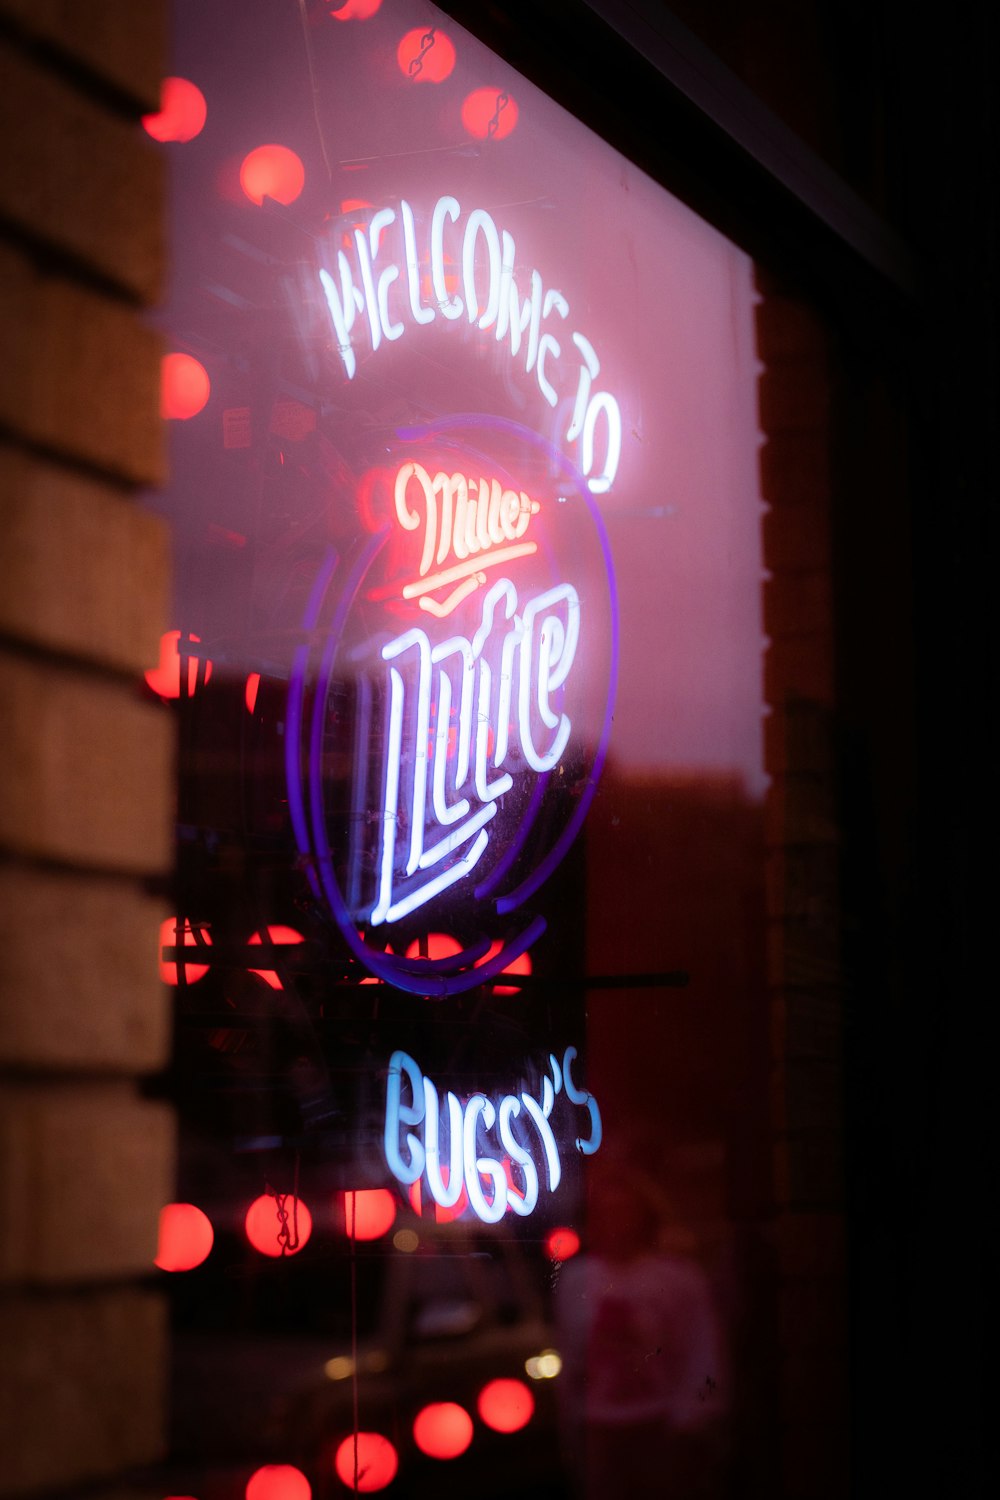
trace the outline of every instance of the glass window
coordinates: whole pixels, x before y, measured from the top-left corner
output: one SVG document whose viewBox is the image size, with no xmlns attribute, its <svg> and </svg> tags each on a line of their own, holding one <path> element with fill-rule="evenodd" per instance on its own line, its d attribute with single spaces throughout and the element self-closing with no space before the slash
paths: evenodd
<svg viewBox="0 0 1000 1500">
<path fill-rule="evenodd" d="M 173 1091 L 180 1117 L 178 1205 L 165 1214 L 160 1257 L 173 1314 L 171 1491 L 211 1500 L 302 1500 L 351 1490 L 466 1495 L 720 1494 L 754 1466 L 769 1413 L 756 1219 L 769 1147 L 764 962 L 761 556 L 753 268 L 748 257 L 424 0 L 214 4 L 177 0 L 174 69 L 157 131 L 172 169 L 173 281 L 162 312 L 172 480 L 147 502 L 170 518 L 175 539 L 174 621 L 148 689 L 173 703 L 178 733 L 177 877 L 161 941 L 163 978 L 177 990 Z"/>
</svg>

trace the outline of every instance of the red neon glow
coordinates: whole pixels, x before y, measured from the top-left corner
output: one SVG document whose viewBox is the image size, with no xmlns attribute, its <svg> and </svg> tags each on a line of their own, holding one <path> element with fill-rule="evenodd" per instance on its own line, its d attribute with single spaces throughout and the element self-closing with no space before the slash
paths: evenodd
<svg viewBox="0 0 1000 1500">
<path fill-rule="evenodd" d="M 283 1195 L 280 1206 L 286 1216 L 284 1223 L 279 1212 L 279 1201 L 271 1194 L 265 1194 L 255 1200 L 247 1210 L 244 1227 L 248 1239 L 253 1247 L 264 1255 L 275 1258 L 298 1253 L 309 1240 L 312 1229 L 312 1216 L 306 1205 L 291 1194 Z"/>
<path fill-rule="evenodd" d="M 179 644 L 183 633 L 179 630 L 172 630 L 161 637 L 158 667 L 147 670 L 144 675 L 149 686 L 164 699 L 174 699 L 180 697 L 180 657 Z M 198 679 L 200 659 L 192 655 L 188 655 L 188 695 L 193 696 L 199 684 Z M 207 684 L 212 674 L 212 662 L 206 658 L 203 663 L 203 682 Z M 186 643 L 200 643 L 200 637 L 189 632 L 184 638 Z"/>
<path fill-rule="evenodd" d="M 429 1404 L 418 1413 L 413 1426 L 414 1439 L 419 1449 L 427 1456 L 443 1460 L 451 1460 L 465 1452 L 472 1441 L 473 1431 L 472 1419 L 462 1406 L 452 1402 Z"/>
<path fill-rule="evenodd" d="M 191 1203 L 173 1203 L 164 1206 L 160 1211 L 157 1255 L 154 1262 L 157 1267 L 167 1272 L 181 1272 L 191 1270 L 204 1262 L 213 1247 L 214 1233 L 210 1220 L 201 1209 Z"/>
<path fill-rule="evenodd" d="M 431 1198 L 436 1223 L 445 1224 L 458 1219 L 468 1207 L 468 1199 L 464 1183 L 460 1195 L 456 1203 L 450 1207 L 442 1207 Z M 410 1186 L 408 1194 L 409 1201 L 415 1213 L 419 1216 L 423 1214 L 421 1182 L 419 1180 Z M 447 1188 L 450 1175 L 450 1167 L 443 1162 L 440 1167 L 443 1185 Z"/>
<path fill-rule="evenodd" d="M 416 83 L 439 83 L 450 75 L 455 65 L 456 55 L 454 46 L 447 34 L 437 28 L 419 27 L 404 34 L 397 49 L 397 61 L 402 73 Z M 424 43 L 429 36 L 430 42 Z"/>
<path fill-rule="evenodd" d="M 306 1476 L 296 1467 L 289 1465 L 266 1465 L 255 1471 L 247 1483 L 245 1492 L 246 1500 L 311 1500 L 312 1490 Z"/>
<path fill-rule="evenodd" d="M 530 976 L 533 972 L 530 952 L 526 951 L 512 961 L 501 973 L 508 975 L 521 975 Z M 497 996 L 511 996 L 521 993 L 520 986 L 495 984 L 493 993 Z M 479 961 L 480 965 L 486 964 L 501 951 L 502 944 L 499 940 L 492 944 L 486 955 Z"/>
<path fill-rule="evenodd" d="M 203 128 L 207 113 L 206 100 L 200 89 L 186 78 L 168 77 L 161 82 L 159 112 L 142 117 L 142 126 L 152 138 L 161 142 L 188 142 L 197 136 Z"/>
<path fill-rule="evenodd" d="M 245 702 L 248 711 L 253 714 L 255 709 L 260 683 L 260 673 L 253 672 L 248 675 L 245 690 Z"/>
<path fill-rule="evenodd" d="M 173 986 L 178 984 L 178 966 L 176 962 L 163 960 L 162 949 L 169 948 L 197 946 L 211 947 L 211 937 L 207 928 L 171 917 L 165 920 L 160 926 L 160 940 L 161 956 L 159 968 L 162 981 Z M 181 964 L 184 982 L 189 985 L 195 983 L 208 973 L 210 964 L 185 963 Z"/>
<path fill-rule="evenodd" d="M 570 1227 L 558 1227 L 550 1232 L 545 1241 L 546 1253 L 552 1261 L 564 1261 L 570 1259 L 579 1252 L 581 1243 L 578 1233 Z"/>
<path fill-rule="evenodd" d="M 190 355 L 175 352 L 165 355 L 161 362 L 161 389 L 160 410 L 162 419 L 188 420 L 201 412 L 207 403 L 211 390 L 209 377 L 203 365 Z"/>
<path fill-rule="evenodd" d="M 393 1444 L 381 1434 L 372 1432 L 358 1432 L 356 1442 L 353 1434 L 344 1439 L 336 1451 L 334 1466 L 338 1477 L 349 1489 L 355 1489 L 355 1470 L 358 1476 L 356 1491 L 360 1493 L 374 1492 L 389 1486 L 398 1471 L 398 1457 Z"/>
<path fill-rule="evenodd" d="M 363 1241 L 376 1239 L 387 1233 L 396 1218 L 396 1201 L 387 1189 L 370 1189 L 344 1192 L 345 1229 L 348 1237 Z"/>
<path fill-rule="evenodd" d="M 463 951 L 460 943 L 450 935 L 437 932 L 428 933 L 425 942 L 426 951 L 424 951 L 424 940 L 415 940 L 408 946 L 405 956 L 410 959 L 421 957 L 432 959 L 442 959 L 458 955 Z"/>
<path fill-rule="evenodd" d="M 512 1433 L 526 1426 L 533 1414 L 535 1403 L 531 1391 L 520 1381 L 513 1379 L 497 1379 L 488 1383 L 480 1392 L 477 1402 L 478 1412 L 483 1422 L 497 1432 Z"/>
<path fill-rule="evenodd" d="M 345 4 L 338 10 L 330 12 L 331 16 L 338 21 L 361 20 L 367 20 L 376 14 L 383 0 L 346 0 Z"/>
<path fill-rule="evenodd" d="M 300 944 L 305 941 L 304 936 L 288 926 L 278 925 L 271 925 L 266 928 L 267 941 L 276 944 Z M 260 978 L 274 990 L 282 990 L 283 986 L 277 971 L 252 969 L 248 971 Z M 257 931 L 249 938 L 249 945 L 261 945 L 263 940 L 261 932 Z"/>
<path fill-rule="evenodd" d="M 302 161 L 291 149 L 278 144 L 267 144 L 256 148 L 245 157 L 240 170 L 240 184 L 247 197 L 259 206 L 267 196 L 284 205 L 294 202 L 302 192 L 305 180 L 305 173 Z"/>
<path fill-rule="evenodd" d="M 516 126 L 518 117 L 518 105 L 506 90 L 494 87 L 486 87 L 472 91 L 463 101 L 461 116 L 463 126 L 468 134 L 477 139 L 490 139 L 500 140 L 510 135 Z"/>
</svg>

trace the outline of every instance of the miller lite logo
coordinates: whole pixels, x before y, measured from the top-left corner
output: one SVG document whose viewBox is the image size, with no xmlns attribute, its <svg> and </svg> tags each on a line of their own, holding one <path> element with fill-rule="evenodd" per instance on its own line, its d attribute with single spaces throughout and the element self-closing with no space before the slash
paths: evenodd
<svg viewBox="0 0 1000 1500">
<path fill-rule="evenodd" d="M 373 533 L 349 564 L 338 557 L 315 589 L 289 697 L 287 758 L 293 822 L 314 883 L 325 895 L 353 953 L 375 974 L 412 993 L 453 993 L 486 981 L 524 951 L 546 926 L 537 895 L 577 834 L 593 794 L 607 744 L 617 643 L 612 561 L 594 497 L 579 475 L 535 436 L 507 424 L 503 434 L 491 433 L 491 454 L 430 432 L 381 471 L 370 508 Z M 447 961 L 411 957 L 422 933 L 443 929 L 457 936 L 462 952 Z"/>
</svg>

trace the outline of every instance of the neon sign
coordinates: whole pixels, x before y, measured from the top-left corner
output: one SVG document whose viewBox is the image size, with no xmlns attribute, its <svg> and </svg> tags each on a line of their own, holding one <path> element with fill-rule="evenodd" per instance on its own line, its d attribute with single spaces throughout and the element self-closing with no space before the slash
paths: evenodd
<svg viewBox="0 0 1000 1500">
<path fill-rule="evenodd" d="M 375 210 L 366 228 L 353 229 L 353 263 L 342 248 L 336 252 L 336 277 L 324 266 L 319 277 L 346 377 L 352 381 L 358 371 L 356 326 L 364 319 L 372 352 L 401 338 L 408 323 L 427 326 L 439 317 L 449 324 L 461 319 L 494 336 L 534 379 L 540 395 L 554 409 L 564 396 L 571 405 L 561 440 L 570 445 L 579 442 L 580 468 L 593 494 L 608 491 L 617 473 L 621 455 L 622 425 L 619 403 L 610 392 L 593 390 L 602 365 L 591 340 L 570 325 L 570 305 L 555 287 L 546 287 L 537 268 L 517 285 L 515 238 L 484 209 L 473 209 L 460 227 L 462 212 L 458 199 L 445 194 L 434 204 L 422 253 L 417 242 L 417 220 L 408 201 Z M 449 273 L 446 234 L 461 270 L 460 281 Z M 429 267 L 431 296 L 425 298 L 421 267 Z M 463 295 L 448 284 L 460 283 Z"/>
<path fill-rule="evenodd" d="M 595 1153 L 602 1142 L 601 1112 L 592 1094 L 575 1083 L 571 1073 L 578 1049 L 566 1048 L 561 1063 L 550 1054 L 551 1075 L 543 1075 L 540 1098 L 524 1090 L 494 1100 L 479 1092 L 463 1101 L 450 1089 L 442 1099 L 436 1086 L 406 1051 L 396 1050 L 389 1061 L 383 1141 L 386 1161 L 395 1179 L 406 1187 L 423 1178 L 434 1201 L 444 1210 L 455 1207 L 464 1189 L 473 1212 L 484 1223 L 498 1223 L 508 1210 L 525 1218 L 536 1209 L 543 1186 L 553 1194 L 563 1178 L 560 1151 L 551 1121 L 557 1096 L 563 1093 L 571 1105 L 587 1110 L 587 1133 L 574 1136 L 573 1145 L 583 1156 Z"/>
<path fill-rule="evenodd" d="M 535 943 L 547 924 L 531 903 L 578 833 L 597 784 L 609 737 L 617 645 L 616 607 L 610 550 L 592 491 L 564 455 L 529 430 L 496 418 L 467 416 L 396 435 L 396 463 L 365 489 L 368 537 L 349 562 L 332 551 L 315 579 L 289 683 L 284 740 L 289 812 L 307 878 L 332 911 L 349 949 L 373 975 L 415 995 L 455 994 L 491 981 Z M 420 936 L 442 919 L 461 939 L 458 953 L 421 958 Z M 467 443 L 473 429 L 487 436 L 489 449 Z"/>
</svg>

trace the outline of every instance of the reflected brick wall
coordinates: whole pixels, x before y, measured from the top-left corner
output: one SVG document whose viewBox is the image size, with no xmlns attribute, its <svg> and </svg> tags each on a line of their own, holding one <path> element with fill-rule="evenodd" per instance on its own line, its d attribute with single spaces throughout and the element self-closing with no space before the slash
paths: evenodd
<svg viewBox="0 0 1000 1500">
<path fill-rule="evenodd" d="M 159 1456 L 163 1429 L 165 1311 L 149 1280 L 160 1204 L 172 1195 L 173 1131 L 168 1111 L 142 1098 L 141 1079 L 165 1064 L 169 1045 L 168 1011 L 155 966 L 160 906 L 147 887 L 170 867 L 172 752 L 169 721 L 139 696 L 138 676 L 155 657 L 167 603 L 168 543 L 158 522 L 135 506 L 135 491 L 162 479 L 157 340 L 143 325 L 143 310 L 159 295 L 162 273 L 162 166 L 136 121 L 158 101 L 165 19 L 162 5 L 119 0 L 0 0 L 0 320 L 5 342 L 0 374 L 0 684 L 5 721 L 0 743 L 0 1336 L 0 1494 L 73 1493 Z"/>
<path fill-rule="evenodd" d="M 778 1374 L 783 1496 L 835 1497 L 847 1494 L 847 1328 L 842 1080 L 843 988 L 834 730 L 834 642 L 831 600 L 831 368 L 824 325 L 792 292 L 758 271 L 757 348 L 765 368 L 760 378 L 761 492 L 767 508 L 764 521 L 764 618 L 769 644 L 765 659 L 765 766 L 772 779 L 765 805 L 774 1210 L 773 1231 L 777 1270 Z"/>
</svg>

